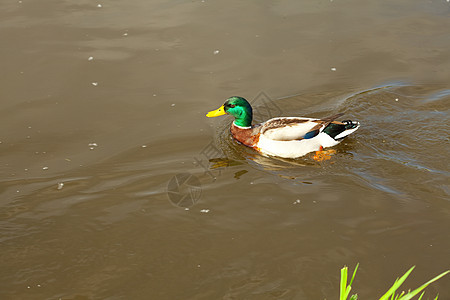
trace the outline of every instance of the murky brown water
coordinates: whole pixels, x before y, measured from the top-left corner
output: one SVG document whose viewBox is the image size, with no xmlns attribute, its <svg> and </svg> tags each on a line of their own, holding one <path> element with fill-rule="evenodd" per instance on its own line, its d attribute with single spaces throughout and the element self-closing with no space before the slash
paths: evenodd
<svg viewBox="0 0 450 300">
<path fill-rule="evenodd" d="M 372 299 L 383 294 L 396 277 L 413 265 L 417 266 L 404 288 L 413 288 L 450 267 L 449 139 L 450 61 L 450 4 L 446 1 L 235 1 L 15 1 L 0 2 L 0 75 L 0 194 L 0 299 L 338 299 L 340 267 L 361 264 L 354 287 L 362 299 Z M 207 119 L 204 113 L 216 108 L 230 95 L 241 95 L 253 101 L 261 119 L 270 114 L 319 117 L 338 111 L 362 123 L 361 129 L 340 145 L 332 159 L 318 164 L 309 156 L 294 160 L 267 159 L 231 141 L 227 129 L 231 118 Z M 428 287 L 428 296 L 440 293 L 440 299 L 450 299 L 450 276 Z"/>
</svg>

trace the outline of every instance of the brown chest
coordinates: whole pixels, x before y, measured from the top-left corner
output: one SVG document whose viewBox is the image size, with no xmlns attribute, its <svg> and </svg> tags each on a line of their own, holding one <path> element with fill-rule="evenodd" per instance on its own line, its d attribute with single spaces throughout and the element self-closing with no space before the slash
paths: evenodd
<svg viewBox="0 0 450 300">
<path fill-rule="evenodd" d="M 252 127 L 250 128 L 242 128 L 238 127 L 233 124 L 232 123 L 230 130 L 232 135 L 236 140 L 245 145 L 249 147 L 255 148 L 258 142 L 260 133 L 259 132 L 259 128 Z"/>
</svg>

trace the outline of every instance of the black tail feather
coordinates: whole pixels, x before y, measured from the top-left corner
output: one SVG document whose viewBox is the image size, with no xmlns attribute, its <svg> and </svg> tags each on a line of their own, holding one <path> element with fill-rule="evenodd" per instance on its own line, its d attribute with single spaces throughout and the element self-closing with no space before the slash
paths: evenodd
<svg viewBox="0 0 450 300">
<path fill-rule="evenodd" d="M 343 123 L 331 123 L 322 131 L 324 132 L 334 139 L 338 135 L 346 130 L 352 129 L 357 127 L 358 125 L 359 127 L 359 122 L 355 121 L 347 120 L 343 121 L 341 122 Z"/>
</svg>

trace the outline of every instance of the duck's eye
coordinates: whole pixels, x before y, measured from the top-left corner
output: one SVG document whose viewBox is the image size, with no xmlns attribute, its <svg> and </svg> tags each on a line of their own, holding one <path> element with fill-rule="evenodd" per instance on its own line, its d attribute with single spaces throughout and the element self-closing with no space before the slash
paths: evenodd
<svg viewBox="0 0 450 300">
<path fill-rule="evenodd" d="M 229 104 L 230 109 L 231 108 L 234 108 L 236 106 L 232 104 Z"/>
</svg>

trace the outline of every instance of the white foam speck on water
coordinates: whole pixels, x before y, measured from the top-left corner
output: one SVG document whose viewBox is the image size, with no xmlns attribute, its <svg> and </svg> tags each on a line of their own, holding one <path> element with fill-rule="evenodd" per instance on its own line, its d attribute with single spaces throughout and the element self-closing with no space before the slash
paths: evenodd
<svg viewBox="0 0 450 300">
<path fill-rule="evenodd" d="M 126 32 L 122 35 L 124 36 L 128 36 L 128 33 Z"/>
<path fill-rule="evenodd" d="M 201 209 L 200 212 L 203 213 L 208 213 L 211 211 L 208 209 Z"/>
<path fill-rule="evenodd" d="M 337 70 L 334 66 L 333 68 L 332 66 L 331 71 L 336 71 Z"/>
<path fill-rule="evenodd" d="M 88 61 L 90 61 L 94 60 L 94 57 L 92 56 L 91 55 L 88 59 Z"/>
<path fill-rule="evenodd" d="M 140 147 L 145 148 L 147 147 L 147 145 L 143 145 Z"/>
<path fill-rule="evenodd" d="M 93 87 L 94 86 L 98 86 L 98 82 L 92 82 Z"/>
<path fill-rule="evenodd" d="M 302 202 L 300 201 L 302 200 L 298 199 L 292 203 L 295 205 L 295 204 L 299 204 Z"/>
<path fill-rule="evenodd" d="M 220 53 L 220 51 L 218 50 L 214 50 L 213 54 L 216 55 Z"/>
<path fill-rule="evenodd" d="M 96 143 L 89 143 L 88 145 L 90 149 L 90 150 L 94 150 L 96 146 L 97 148 L 98 144 Z"/>
<path fill-rule="evenodd" d="M 63 188 L 64 184 L 63 182 L 59 182 L 57 188 L 59 190 L 61 190 Z"/>
<path fill-rule="evenodd" d="M 173 107 L 177 104 L 173 103 L 172 102 L 171 107 Z"/>
<path fill-rule="evenodd" d="M 48 170 L 50 168 L 46 166 L 46 167 L 41 168 L 44 170 Z"/>
<path fill-rule="evenodd" d="M 399 100 L 400 99 L 396 98 L 395 101 L 398 102 Z"/>
<path fill-rule="evenodd" d="M 97 4 L 98 9 L 99 8 L 102 8 L 102 4 Z"/>
</svg>

